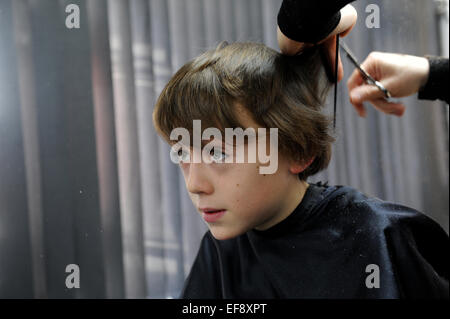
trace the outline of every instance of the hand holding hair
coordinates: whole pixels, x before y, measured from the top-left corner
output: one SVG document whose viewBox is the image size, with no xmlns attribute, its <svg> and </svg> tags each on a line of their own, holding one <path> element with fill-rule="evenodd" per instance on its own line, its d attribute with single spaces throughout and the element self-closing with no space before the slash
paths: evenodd
<svg viewBox="0 0 450 319">
<path fill-rule="evenodd" d="M 328 63 L 331 70 L 335 70 L 335 65 L 336 35 L 343 37 L 350 33 L 356 22 L 357 18 L 357 13 L 355 9 L 352 5 L 348 4 L 340 10 L 340 18 L 339 23 L 334 30 L 325 38 L 315 44 L 321 44 L 326 53 Z M 288 55 L 296 55 L 305 49 L 314 45 L 314 43 L 301 42 L 288 38 L 281 30 L 279 25 L 277 28 L 277 37 L 279 46 L 282 53 Z M 341 60 L 339 55 L 338 74 L 338 82 L 342 79 L 344 74 Z"/>
</svg>

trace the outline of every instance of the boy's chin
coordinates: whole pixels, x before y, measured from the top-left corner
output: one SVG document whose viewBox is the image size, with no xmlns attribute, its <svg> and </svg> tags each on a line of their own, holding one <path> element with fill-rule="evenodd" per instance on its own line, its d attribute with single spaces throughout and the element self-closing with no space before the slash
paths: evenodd
<svg viewBox="0 0 450 319">
<path fill-rule="evenodd" d="M 216 226 L 208 226 L 213 237 L 218 240 L 225 240 L 234 238 L 239 236 L 246 232 L 244 231 L 228 229 L 224 227 Z"/>
</svg>

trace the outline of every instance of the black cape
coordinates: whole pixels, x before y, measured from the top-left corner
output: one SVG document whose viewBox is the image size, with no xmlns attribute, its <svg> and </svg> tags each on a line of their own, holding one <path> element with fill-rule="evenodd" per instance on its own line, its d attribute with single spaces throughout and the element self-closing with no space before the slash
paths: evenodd
<svg viewBox="0 0 450 319">
<path fill-rule="evenodd" d="M 215 239 L 209 231 L 203 237 L 199 251 L 184 286 L 181 297 L 186 298 L 449 298 L 448 269 L 449 237 L 438 224 L 426 216 L 410 208 L 369 197 L 349 187 L 310 184 L 303 199 L 294 212 L 281 222 L 265 231 L 252 230 L 235 238 L 221 241 Z M 378 265 L 379 288 L 374 287 L 376 271 L 368 265 Z"/>
</svg>

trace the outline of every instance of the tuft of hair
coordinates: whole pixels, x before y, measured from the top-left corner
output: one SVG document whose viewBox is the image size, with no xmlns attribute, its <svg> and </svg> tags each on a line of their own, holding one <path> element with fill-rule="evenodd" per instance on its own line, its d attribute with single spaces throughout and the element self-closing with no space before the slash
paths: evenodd
<svg viewBox="0 0 450 319">
<path fill-rule="evenodd" d="M 202 121 L 202 127 L 216 127 L 221 130 L 224 136 L 225 128 L 245 128 L 240 123 L 238 117 L 240 111 L 238 105 L 245 108 L 245 110 L 260 127 L 271 128 L 278 128 L 278 144 L 280 153 L 292 159 L 306 163 L 313 158 L 313 162 L 298 176 L 302 181 L 328 167 L 331 156 L 331 145 L 334 141 L 331 128 L 332 119 L 322 111 L 328 92 L 332 85 L 327 78 L 322 55 L 319 48 L 315 46 L 295 56 L 286 56 L 260 43 L 240 42 L 229 44 L 222 42 L 216 49 L 205 52 L 180 68 L 163 89 L 156 103 L 153 114 L 153 121 L 156 131 L 171 145 L 170 134 L 174 128 L 184 127 L 192 134 L 194 118 Z"/>
</svg>

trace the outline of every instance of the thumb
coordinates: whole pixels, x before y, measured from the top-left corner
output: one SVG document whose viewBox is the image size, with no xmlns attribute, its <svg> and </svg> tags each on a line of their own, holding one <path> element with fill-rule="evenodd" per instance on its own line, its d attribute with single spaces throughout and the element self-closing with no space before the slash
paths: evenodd
<svg viewBox="0 0 450 319">
<path fill-rule="evenodd" d="M 357 87 L 350 91 L 350 99 L 352 103 L 357 104 L 363 103 L 364 101 L 373 100 L 379 99 L 384 97 L 384 94 L 376 86 L 372 85 L 363 85 Z"/>
</svg>

